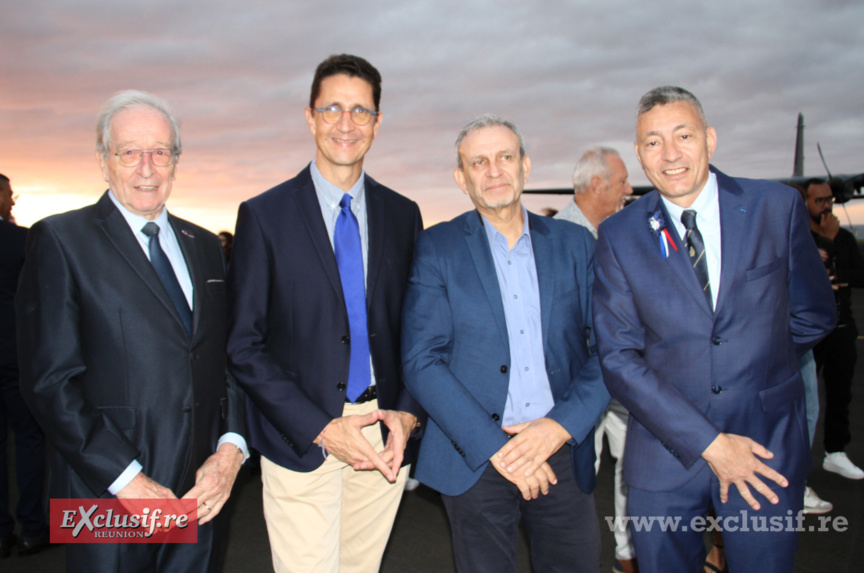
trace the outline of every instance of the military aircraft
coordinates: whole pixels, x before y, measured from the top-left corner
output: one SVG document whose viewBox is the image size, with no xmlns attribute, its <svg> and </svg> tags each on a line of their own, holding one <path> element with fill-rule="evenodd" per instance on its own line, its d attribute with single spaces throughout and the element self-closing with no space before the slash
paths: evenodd
<svg viewBox="0 0 864 573">
<path fill-rule="evenodd" d="M 860 199 L 864 198 L 862 191 L 864 184 L 864 173 L 854 174 L 831 174 L 826 163 L 821 149 L 821 145 L 817 143 L 817 147 L 828 177 L 827 179 L 835 199 L 835 203 L 841 204 L 853 199 Z M 803 114 L 799 112 L 796 135 L 795 154 L 792 177 L 772 179 L 785 184 L 796 183 L 803 186 L 812 177 L 805 177 L 803 173 L 804 157 L 804 121 Z M 573 193 L 572 187 L 566 188 L 524 189 L 523 193 L 531 194 L 569 195 Z M 628 199 L 632 201 L 654 189 L 652 185 L 648 185 L 633 186 L 633 195 Z"/>
</svg>

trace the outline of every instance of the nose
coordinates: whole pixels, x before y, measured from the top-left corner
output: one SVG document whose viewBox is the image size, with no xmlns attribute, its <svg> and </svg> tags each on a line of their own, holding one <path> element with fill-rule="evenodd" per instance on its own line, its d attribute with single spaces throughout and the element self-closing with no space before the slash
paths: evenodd
<svg viewBox="0 0 864 573">
<path fill-rule="evenodd" d="M 628 196 L 633 194 L 633 189 L 631 185 L 628 180 L 628 182 L 625 182 L 624 192 L 625 196 Z"/>
<path fill-rule="evenodd" d="M 337 123 L 337 127 L 342 131 L 350 131 L 353 127 L 353 122 L 351 118 L 353 111 L 342 111 L 341 117 Z"/>
<path fill-rule="evenodd" d="M 681 157 L 681 153 L 676 141 L 674 139 L 664 146 L 663 144 L 662 155 L 662 159 L 668 162 L 673 162 Z"/>
<path fill-rule="evenodd" d="M 152 162 L 152 151 L 146 151 L 142 153 L 141 161 L 137 169 L 140 175 L 144 177 L 149 177 L 154 171 L 154 165 Z"/>
</svg>

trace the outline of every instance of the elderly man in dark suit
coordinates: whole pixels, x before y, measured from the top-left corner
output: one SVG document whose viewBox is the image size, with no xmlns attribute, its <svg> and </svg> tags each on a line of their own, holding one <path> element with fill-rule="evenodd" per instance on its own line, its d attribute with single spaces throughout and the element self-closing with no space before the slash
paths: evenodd
<svg viewBox="0 0 864 573">
<path fill-rule="evenodd" d="M 704 565 L 703 518 L 712 507 L 723 530 L 728 562 L 732 571 L 792 571 L 798 538 L 793 517 L 802 509 L 805 478 L 811 465 L 799 358 L 834 327 L 835 315 L 828 277 L 807 230 L 807 209 L 795 190 L 773 182 L 731 178 L 708 165 L 718 139 L 695 96 L 680 87 L 666 86 L 648 92 L 639 103 L 635 149 L 644 171 L 656 189 L 600 225 L 594 294 L 594 315 L 604 380 L 612 393 L 631 413 L 625 451 L 624 476 L 629 486 L 629 515 L 640 519 L 678 518 L 677 527 L 634 529 L 633 534 L 640 571 L 697 571 Z M 768 519 L 782 523 L 778 530 L 764 526 Z"/>
<path fill-rule="evenodd" d="M 0 174 L 0 558 L 8 556 L 17 541 L 13 532 L 15 523 L 9 507 L 9 491 L 6 444 L 8 427 L 14 432 L 16 479 L 19 496 L 16 513 L 21 530 L 17 543 L 19 555 L 37 552 L 48 543 L 48 527 L 43 500 L 45 475 L 45 440 L 43 432 L 25 404 L 19 390 L 14 307 L 14 300 L 20 271 L 23 266 L 27 228 L 15 226 L 11 211 L 15 203 L 10 181 L 5 175 Z"/>
<path fill-rule="evenodd" d="M 245 454 L 243 396 L 225 372 L 226 306 L 223 257 L 218 238 L 207 230 L 168 214 L 166 206 L 181 149 L 179 126 L 164 100 L 143 92 L 120 92 L 105 104 L 97 124 L 97 156 L 109 189 L 95 205 L 43 219 L 31 228 L 17 305 L 22 392 L 52 444 L 52 495 L 61 498 L 197 498 L 199 523 L 197 544 L 68 544 L 66 550 L 68 571 L 218 571 L 218 549 L 225 519 L 214 519 L 224 506 Z"/>
<path fill-rule="evenodd" d="M 399 360 L 401 307 L 416 235 L 423 226 L 417 204 L 374 181 L 363 169 L 364 158 L 381 126 L 381 76 L 367 60 L 351 55 L 335 55 L 322 62 L 315 72 L 306 118 L 317 147 L 315 160 L 297 176 L 240 205 L 228 283 L 232 308 L 228 351 L 231 370 L 248 395 L 250 444 L 261 453 L 265 516 L 276 571 L 342 572 L 378 570 L 399 503 L 414 448 L 408 442 L 422 412 L 403 386 Z"/>
</svg>

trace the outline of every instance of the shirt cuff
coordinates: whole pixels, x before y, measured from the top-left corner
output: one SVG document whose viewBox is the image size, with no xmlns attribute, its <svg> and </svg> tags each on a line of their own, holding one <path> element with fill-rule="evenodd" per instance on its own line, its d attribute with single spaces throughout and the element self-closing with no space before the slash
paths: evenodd
<svg viewBox="0 0 864 573">
<path fill-rule="evenodd" d="M 227 443 L 233 444 L 239 449 L 240 449 L 244 456 L 244 463 L 250 456 L 245 439 L 240 435 L 234 432 L 229 432 L 222 435 L 218 441 L 217 446 L 217 450 L 222 444 Z"/>
<path fill-rule="evenodd" d="M 133 460 L 114 482 L 108 487 L 109 494 L 116 496 L 118 492 L 124 488 L 143 470 L 143 466 L 136 460 Z"/>
</svg>

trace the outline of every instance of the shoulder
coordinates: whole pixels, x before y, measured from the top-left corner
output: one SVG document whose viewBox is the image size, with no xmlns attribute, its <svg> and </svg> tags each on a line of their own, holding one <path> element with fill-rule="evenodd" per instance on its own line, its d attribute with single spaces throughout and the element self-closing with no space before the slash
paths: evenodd
<svg viewBox="0 0 864 573">
<path fill-rule="evenodd" d="M 192 222 L 173 215 L 169 214 L 169 218 L 175 230 L 188 237 L 197 239 L 199 238 L 208 241 L 214 241 L 219 242 L 217 235 L 205 228 Z"/>
<path fill-rule="evenodd" d="M 276 209 L 278 205 L 290 200 L 299 192 L 308 186 L 314 191 L 314 186 L 311 176 L 310 168 L 308 165 L 294 177 L 283 182 L 243 202 L 244 205 L 255 210 L 266 211 Z"/>
<path fill-rule="evenodd" d="M 365 177 L 365 182 L 366 192 L 369 197 L 379 199 L 383 201 L 393 208 L 403 210 L 410 211 L 415 210 L 420 211 L 416 202 L 384 185 L 381 184 L 367 174 Z"/>
</svg>

